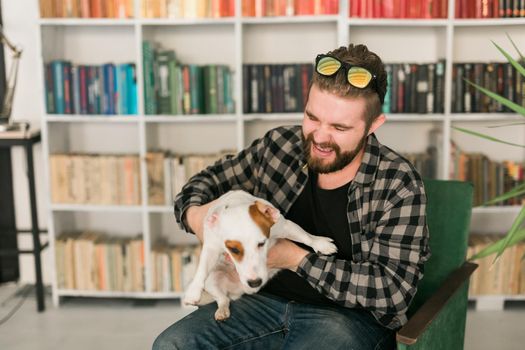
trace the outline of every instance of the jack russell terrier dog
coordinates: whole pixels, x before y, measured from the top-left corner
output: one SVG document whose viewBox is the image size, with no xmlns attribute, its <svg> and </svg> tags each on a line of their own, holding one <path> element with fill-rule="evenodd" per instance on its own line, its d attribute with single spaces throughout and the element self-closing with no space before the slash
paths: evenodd
<svg viewBox="0 0 525 350">
<path fill-rule="evenodd" d="M 244 191 L 237 190 L 228 192 L 219 198 L 216 204 L 209 209 L 204 220 L 203 245 L 196 273 L 185 293 L 183 303 L 187 305 L 206 305 L 214 300 L 219 304 L 214 318 L 219 321 L 230 317 L 230 300 L 238 299 L 243 293 L 252 294 L 260 290 L 268 280 L 274 276 L 280 269 L 267 269 L 267 252 L 281 237 L 310 246 L 318 253 L 329 255 L 337 252 L 337 247 L 333 244 L 333 240 L 327 237 L 320 237 L 309 234 L 296 224 L 284 218 L 279 211 L 267 201 L 256 197 Z M 224 252 L 230 256 L 230 263 L 225 257 Z"/>
</svg>

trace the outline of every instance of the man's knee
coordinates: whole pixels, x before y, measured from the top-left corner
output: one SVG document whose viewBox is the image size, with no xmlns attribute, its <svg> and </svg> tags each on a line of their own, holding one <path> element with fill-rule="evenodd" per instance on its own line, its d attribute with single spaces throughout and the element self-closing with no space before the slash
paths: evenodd
<svg viewBox="0 0 525 350">
<path fill-rule="evenodd" d="M 152 349 L 155 350 L 170 350 L 186 348 L 190 345 L 193 345 L 195 341 L 195 329 L 198 327 L 194 321 L 194 315 L 190 315 L 173 324 L 162 332 L 154 341 Z"/>
<path fill-rule="evenodd" d="M 177 349 L 177 347 L 174 342 L 173 342 L 171 337 L 169 337 L 163 332 L 156 338 L 153 344 L 152 349 L 153 350 L 173 350 Z"/>
</svg>

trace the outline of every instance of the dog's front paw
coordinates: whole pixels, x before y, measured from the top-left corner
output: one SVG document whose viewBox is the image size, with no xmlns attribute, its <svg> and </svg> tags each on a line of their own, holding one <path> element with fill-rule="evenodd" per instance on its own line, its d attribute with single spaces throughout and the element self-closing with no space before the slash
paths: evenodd
<svg viewBox="0 0 525 350">
<path fill-rule="evenodd" d="M 219 321 L 223 321 L 229 318 L 230 316 L 230 311 L 229 306 L 225 305 L 221 306 L 219 306 L 215 313 L 215 320 Z"/>
<path fill-rule="evenodd" d="M 193 288 L 190 286 L 187 290 L 184 295 L 183 302 L 184 305 L 198 305 L 201 298 L 202 293 L 202 289 L 198 288 Z"/>
<path fill-rule="evenodd" d="M 318 253 L 320 253 L 324 255 L 329 255 L 333 254 L 337 252 L 337 248 L 332 239 L 327 237 L 315 237 L 312 242 L 311 247 Z"/>
</svg>

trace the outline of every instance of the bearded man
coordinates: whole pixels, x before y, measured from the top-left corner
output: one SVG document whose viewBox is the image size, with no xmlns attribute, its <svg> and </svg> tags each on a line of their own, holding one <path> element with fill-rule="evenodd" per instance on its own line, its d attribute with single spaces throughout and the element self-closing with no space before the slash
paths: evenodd
<svg viewBox="0 0 525 350">
<path fill-rule="evenodd" d="M 318 255 L 306 247 L 283 239 L 268 252 L 268 267 L 284 269 L 257 294 L 244 296 L 231 303 L 231 317 L 221 322 L 214 321 L 215 303 L 204 306 L 166 329 L 155 341 L 153 349 L 203 348 L 268 349 L 395 349 L 395 331 L 407 322 L 406 313 L 423 273 L 424 262 L 430 257 L 425 211 L 426 200 L 422 179 L 412 165 L 396 152 L 380 143 L 374 133 L 386 120 L 382 107 L 387 87 L 387 78 L 382 60 L 363 45 L 350 45 L 317 56 L 301 126 L 281 127 L 272 130 L 235 156 L 224 158 L 195 176 L 185 185 L 175 202 L 175 216 L 182 228 L 195 234 L 202 242 L 203 218 L 215 199 L 228 191 L 240 189 L 269 201 L 288 219 L 293 221 L 311 234 L 332 237 L 339 251 L 333 256 Z"/>
</svg>

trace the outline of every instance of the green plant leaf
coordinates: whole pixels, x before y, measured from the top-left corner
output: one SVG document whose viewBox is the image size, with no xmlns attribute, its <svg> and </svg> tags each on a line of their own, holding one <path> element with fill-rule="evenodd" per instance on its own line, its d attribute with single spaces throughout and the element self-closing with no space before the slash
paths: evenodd
<svg viewBox="0 0 525 350">
<path fill-rule="evenodd" d="M 492 42 L 496 47 L 506 58 L 512 65 L 521 75 L 525 76 L 525 68 L 518 62 L 514 59 L 504 50 L 493 41 Z"/>
<path fill-rule="evenodd" d="M 519 185 L 514 188 L 506 193 L 503 194 L 488 201 L 483 204 L 482 205 L 482 206 L 486 206 L 495 204 L 508 199 L 519 196 L 520 195 L 525 194 L 525 183 L 520 185 Z"/>
<path fill-rule="evenodd" d="M 504 246 L 504 242 L 506 238 L 505 237 L 485 248 L 471 257 L 469 261 L 480 259 L 493 254 L 501 250 Z M 515 233 L 508 245 L 508 247 L 512 246 L 524 240 L 525 240 L 525 228 L 522 228 Z"/>
<path fill-rule="evenodd" d="M 522 145 L 509 142 L 498 139 L 491 136 L 479 133 L 466 129 L 458 127 L 453 126 L 452 128 L 459 131 L 472 135 L 483 138 L 488 140 L 505 144 L 520 147 L 525 148 L 525 145 Z"/>
<path fill-rule="evenodd" d="M 520 211 L 511 228 L 504 239 L 503 245 L 499 251 L 498 251 L 497 255 L 494 260 L 493 264 L 497 261 L 507 247 L 509 243 L 520 229 L 525 219 L 525 206 L 522 206 L 521 210 Z"/>
<path fill-rule="evenodd" d="M 464 81 L 473 86 L 477 89 L 479 90 L 493 99 L 506 106 L 515 112 L 519 114 L 524 117 L 525 117 L 525 107 L 519 105 L 506 98 L 480 86 L 468 80 L 469 79 L 464 79 Z"/>
<path fill-rule="evenodd" d="M 516 45 L 508 33 L 506 33 L 507 37 L 512 44 L 515 49 L 519 55 L 521 59 L 521 61 L 524 61 L 525 63 L 525 58 Z"/>
</svg>

